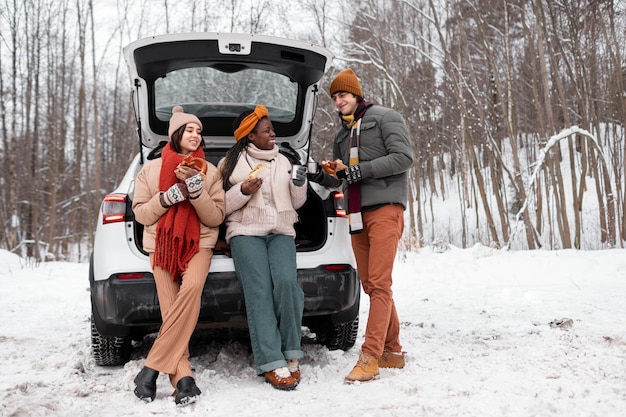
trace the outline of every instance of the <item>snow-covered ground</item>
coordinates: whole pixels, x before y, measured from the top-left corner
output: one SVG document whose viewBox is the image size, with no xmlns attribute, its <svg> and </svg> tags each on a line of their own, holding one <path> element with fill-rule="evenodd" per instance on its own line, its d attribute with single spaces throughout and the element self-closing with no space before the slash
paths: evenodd
<svg viewBox="0 0 626 417">
<path fill-rule="evenodd" d="M 196 404 L 176 408 L 167 376 L 159 376 L 157 400 L 147 405 L 132 394 L 132 379 L 142 366 L 151 338 L 135 348 L 131 361 L 123 367 L 97 367 L 90 355 L 88 265 L 76 263 L 50 263 L 34 266 L 7 252 L 0 250 L 0 416 L 161 416 L 184 415 L 244 417 L 249 416 L 348 416 L 371 417 L 400 416 L 623 416 L 626 411 L 626 250 L 580 251 L 573 250 L 504 252 L 478 246 L 471 249 L 434 253 L 428 248 L 398 256 L 394 273 L 395 298 L 402 323 L 402 340 L 408 357 L 404 370 L 382 369 L 380 381 L 345 386 L 343 378 L 358 358 L 369 300 L 363 297 L 358 345 L 348 352 L 332 351 L 311 343 L 304 343 L 303 379 L 297 390 L 288 393 L 275 390 L 255 375 L 245 343 L 204 335 L 194 338 L 191 349 L 197 382 L 204 393 Z"/>
</svg>

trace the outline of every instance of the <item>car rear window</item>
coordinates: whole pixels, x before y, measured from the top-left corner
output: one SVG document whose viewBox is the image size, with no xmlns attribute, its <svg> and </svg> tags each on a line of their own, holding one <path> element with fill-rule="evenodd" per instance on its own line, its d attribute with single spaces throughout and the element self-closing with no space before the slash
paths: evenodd
<svg viewBox="0 0 626 417">
<path fill-rule="evenodd" d="M 156 115 L 159 120 L 168 121 L 171 115 L 172 106 L 184 104 L 186 112 L 194 113 L 199 117 L 236 117 L 244 110 L 260 103 L 268 108 L 272 121 L 282 123 L 291 123 L 295 119 L 298 94 L 298 85 L 285 76 L 277 73 L 255 69 L 244 69 L 230 72 L 210 67 L 191 67 L 169 72 L 166 77 L 155 79 L 154 92 Z"/>
</svg>

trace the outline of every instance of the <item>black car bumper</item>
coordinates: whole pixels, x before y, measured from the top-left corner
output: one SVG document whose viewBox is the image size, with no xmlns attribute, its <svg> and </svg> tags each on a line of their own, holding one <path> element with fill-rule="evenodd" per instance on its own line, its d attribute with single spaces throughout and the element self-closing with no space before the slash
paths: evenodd
<svg viewBox="0 0 626 417">
<path fill-rule="evenodd" d="M 152 274 L 145 272 L 132 279 L 122 279 L 116 274 L 105 280 L 95 282 L 92 275 L 90 279 L 92 302 L 92 310 L 96 326 L 103 336 L 140 336 L 158 330 L 161 320 L 156 288 Z M 356 270 L 349 265 L 334 265 L 298 270 L 298 280 L 304 292 L 304 304 L 303 325 L 309 319 L 320 317 L 330 317 L 333 322 L 339 323 L 352 321 L 358 316 L 360 285 Z M 236 327 L 245 326 L 246 322 L 243 292 L 235 272 L 209 273 L 203 292 L 198 327 Z"/>
</svg>

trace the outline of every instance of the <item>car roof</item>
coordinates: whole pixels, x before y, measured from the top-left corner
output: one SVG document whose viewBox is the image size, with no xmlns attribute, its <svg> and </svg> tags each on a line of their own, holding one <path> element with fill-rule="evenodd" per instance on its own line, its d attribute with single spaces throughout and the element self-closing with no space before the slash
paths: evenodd
<svg viewBox="0 0 626 417">
<path fill-rule="evenodd" d="M 274 122 L 278 140 L 286 140 L 297 149 L 305 145 L 315 109 L 317 86 L 333 59 L 333 54 L 327 49 L 308 42 L 263 35 L 201 32 L 152 36 L 132 42 L 123 49 L 134 91 L 134 102 L 137 120 L 141 122 L 142 140 L 145 146 L 154 147 L 160 142 L 167 139 L 168 116 L 156 107 L 154 96 L 154 84 L 174 71 L 191 68 L 207 67 L 225 74 L 233 74 L 246 70 L 260 70 L 283 75 L 297 85 L 298 97 L 291 98 L 294 102 L 293 118 L 284 123 Z M 185 106 L 186 111 L 198 111 L 197 115 L 203 123 L 203 136 L 207 142 L 226 147 L 232 140 L 232 115 L 254 105 L 252 93 L 249 101 L 237 106 L 228 103 L 232 114 L 224 115 L 224 103 L 191 103 Z M 200 113 L 200 108 L 207 104 L 220 111 Z M 273 111 L 270 107 L 270 118 L 280 113 L 281 109 L 277 108 Z"/>
</svg>

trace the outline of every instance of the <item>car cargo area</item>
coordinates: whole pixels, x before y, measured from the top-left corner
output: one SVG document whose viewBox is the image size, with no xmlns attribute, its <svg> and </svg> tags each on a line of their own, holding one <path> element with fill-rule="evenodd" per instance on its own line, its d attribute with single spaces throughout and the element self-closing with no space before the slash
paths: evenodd
<svg viewBox="0 0 626 417">
<path fill-rule="evenodd" d="M 327 229 L 327 220 L 329 216 L 336 216 L 334 202 L 331 197 L 323 199 L 319 196 L 309 184 L 307 195 L 307 199 L 304 205 L 297 210 L 299 216 L 299 220 L 295 225 L 296 235 L 296 246 L 298 251 L 313 251 L 319 249 L 326 243 Z M 127 208 L 126 219 L 133 219 L 134 235 L 134 241 L 138 250 L 147 255 L 142 246 L 143 229 L 143 225 L 134 220 L 134 215 L 132 211 L 132 200 L 129 198 L 127 202 Z M 226 152 L 226 149 L 205 150 L 206 160 L 216 166 Z M 147 158 L 152 159 L 160 157 L 160 151 L 166 142 L 162 142 L 161 146 L 152 151 Z M 224 237 L 224 227 L 222 227 L 220 233 L 220 238 L 225 244 Z M 216 255 L 225 253 L 219 249 L 215 251 Z M 289 155 L 287 156 L 294 162 L 298 163 L 301 161 L 293 161 L 294 157 Z"/>
</svg>

